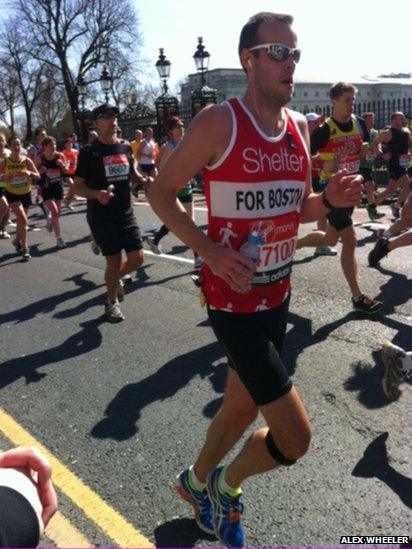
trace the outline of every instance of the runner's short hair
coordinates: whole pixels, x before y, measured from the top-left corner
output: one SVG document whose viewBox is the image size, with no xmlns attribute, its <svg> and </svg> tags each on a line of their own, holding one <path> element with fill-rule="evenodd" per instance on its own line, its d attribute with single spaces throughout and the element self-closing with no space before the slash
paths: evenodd
<svg viewBox="0 0 412 549">
<path fill-rule="evenodd" d="M 49 137 L 45 137 L 41 142 L 41 147 L 44 149 L 49 145 L 52 143 L 56 144 L 56 141 L 54 137 L 48 136 Z"/>
<path fill-rule="evenodd" d="M 177 116 L 170 116 L 166 121 L 165 126 L 166 132 L 168 132 L 174 129 L 179 126 L 183 125 L 183 121 Z"/>
<path fill-rule="evenodd" d="M 244 48 L 249 49 L 254 46 L 258 45 L 258 32 L 259 28 L 262 23 L 275 20 L 290 25 L 293 23 L 293 18 L 291 15 L 274 13 L 272 12 L 259 12 L 250 18 L 246 24 L 243 27 L 240 34 L 238 50 L 239 55 Z"/>
<path fill-rule="evenodd" d="M 343 94 L 347 92 L 351 92 L 356 94 L 358 91 L 356 87 L 352 84 L 347 82 L 339 82 L 332 85 L 329 92 L 331 100 L 335 100 L 340 98 Z"/>
<path fill-rule="evenodd" d="M 20 140 L 19 136 L 15 134 L 13 134 L 9 137 L 8 142 L 9 147 L 11 143 L 11 142 L 15 140 Z"/>
<path fill-rule="evenodd" d="M 391 114 L 391 118 L 390 119 L 392 123 L 393 121 L 396 116 L 400 116 L 405 117 L 404 113 L 401 111 L 396 111 Z"/>
</svg>

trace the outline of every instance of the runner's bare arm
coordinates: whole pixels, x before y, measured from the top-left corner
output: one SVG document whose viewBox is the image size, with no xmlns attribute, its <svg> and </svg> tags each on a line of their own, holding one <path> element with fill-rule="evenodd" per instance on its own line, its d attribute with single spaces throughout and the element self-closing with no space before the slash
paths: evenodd
<svg viewBox="0 0 412 549">
<path fill-rule="evenodd" d="M 391 140 L 392 134 L 390 130 L 383 130 L 377 137 L 374 141 L 372 145 L 375 154 L 382 154 L 382 144 L 386 143 Z"/>
<path fill-rule="evenodd" d="M 74 179 L 73 192 L 78 195 L 90 200 L 98 200 L 101 204 L 106 205 L 110 200 L 114 196 L 112 192 L 106 190 L 90 189 L 86 184 L 85 179 L 76 176 Z"/>
<path fill-rule="evenodd" d="M 40 175 L 36 167 L 31 159 L 27 158 L 26 162 L 28 169 L 28 174 L 32 179 L 36 180 L 40 179 Z"/>
<path fill-rule="evenodd" d="M 198 253 L 209 266 L 215 274 L 219 276 L 235 289 L 248 289 L 255 268 L 252 262 L 247 258 L 233 250 L 219 246 L 208 238 L 195 224 L 186 213 L 182 206 L 176 198 L 176 193 L 206 165 L 215 163 L 222 155 L 230 141 L 232 125 L 230 112 L 224 105 L 215 105 L 200 112 L 191 124 L 181 144 L 172 153 L 151 186 L 148 195 L 149 201 L 155 212 L 172 232 L 187 245 Z"/>
</svg>

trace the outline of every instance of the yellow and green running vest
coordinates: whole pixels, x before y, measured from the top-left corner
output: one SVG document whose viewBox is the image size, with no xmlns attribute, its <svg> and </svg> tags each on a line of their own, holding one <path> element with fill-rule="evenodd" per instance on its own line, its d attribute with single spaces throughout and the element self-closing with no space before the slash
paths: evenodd
<svg viewBox="0 0 412 549">
<path fill-rule="evenodd" d="M 318 152 L 323 163 L 327 161 L 336 161 L 338 166 L 338 170 L 345 169 L 348 174 L 359 173 L 361 155 L 360 152 L 364 137 L 362 128 L 357 120 L 356 116 L 352 115 L 352 130 L 348 132 L 344 132 L 340 130 L 332 118 L 327 118 L 324 123 L 329 126 L 330 136 L 327 145 Z M 322 168 L 320 175 L 320 180 L 329 180 L 333 173 Z"/>
<path fill-rule="evenodd" d="M 27 164 L 27 157 L 21 155 L 18 162 L 12 161 L 10 157 L 4 158 L 4 173 L 7 175 L 13 175 L 11 180 L 5 182 L 5 189 L 12 194 L 19 195 L 23 195 L 29 193 L 31 189 L 31 185 L 30 178 L 22 171 L 28 169 Z"/>
</svg>

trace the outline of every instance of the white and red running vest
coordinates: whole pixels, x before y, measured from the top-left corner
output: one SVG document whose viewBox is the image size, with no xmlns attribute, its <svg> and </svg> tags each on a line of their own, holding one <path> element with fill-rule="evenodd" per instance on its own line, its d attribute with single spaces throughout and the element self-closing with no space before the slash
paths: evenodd
<svg viewBox="0 0 412 549">
<path fill-rule="evenodd" d="M 309 166 L 307 150 L 299 130 L 287 109 L 283 109 L 284 128 L 277 137 L 268 137 L 260 129 L 254 117 L 241 100 L 232 99 L 225 103 L 231 112 L 232 120 L 232 134 L 230 142 L 223 156 L 213 165 L 205 167 L 203 171 L 205 193 L 208 209 L 208 237 L 216 243 L 238 250 L 252 231 L 260 235 L 262 243 L 259 248 L 259 257 L 251 291 L 244 293 L 234 292 L 224 280 L 214 274 L 205 263 L 202 268 L 202 290 L 210 307 L 236 313 L 251 313 L 278 307 L 290 294 L 290 276 L 300 220 L 300 210 L 305 192 L 305 183 Z"/>
</svg>

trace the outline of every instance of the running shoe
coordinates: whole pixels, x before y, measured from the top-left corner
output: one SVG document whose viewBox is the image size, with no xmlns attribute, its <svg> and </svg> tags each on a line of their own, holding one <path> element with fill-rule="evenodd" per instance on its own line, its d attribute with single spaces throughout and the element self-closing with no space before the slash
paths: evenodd
<svg viewBox="0 0 412 549">
<path fill-rule="evenodd" d="M 377 211 L 376 206 L 372 204 L 368 204 L 366 208 L 370 221 L 373 222 L 376 220 L 377 216 Z"/>
<path fill-rule="evenodd" d="M 11 238 L 10 234 L 6 231 L 5 230 L 1 230 L 0 233 L 0 238 L 3 239 L 9 239 Z"/>
<path fill-rule="evenodd" d="M 123 276 L 122 279 L 121 279 L 124 284 L 127 284 L 132 282 L 132 278 L 130 274 L 127 274 Z"/>
<path fill-rule="evenodd" d="M 117 323 L 123 321 L 125 318 L 120 308 L 119 301 L 117 300 L 114 302 L 107 302 L 105 306 L 105 315 L 107 320 L 112 323 Z"/>
<path fill-rule="evenodd" d="M 92 251 L 95 255 L 99 255 L 101 252 L 101 250 L 99 246 L 95 241 L 92 237 L 90 245 Z"/>
<path fill-rule="evenodd" d="M 57 248 L 62 249 L 66 248 L 67 246 L 67 245 L 62 237 L 60 236 L 61 237 L 57 237 L 56 242 Z"/>
<path fill-rule="evenodd" d="M 48 215 L 46 217 L 46 227 L 47 231 L 51 233 L 53 229 L 52 226 L 52 222 L 51 217 L 52 216 Z"/>
<path fill-rule="evenodd" d="M 400 210 L 399 206 L 395 204 L 391 204 L 390 206 L 392 214 L 394 219 L 399 219 L 400 215 Z"/>
<path fill-rule="evenodd" d="M 15 248 L 17 253 L 21 253 L 22 251 L 22 246 L 19 240 L 18 241 L 16 237 L 15 239 L 13 239 L 12 243 Z"/>
<path fill-rule="evenodd" d="M 317 246 L 315 250 L 314 255 L 317 256 L 336 256 L 338 252 L 337 251 L 336 249 L 328 246 Z"/>
<path fill-rule="evenodd" d="M 400 396 L 401 392 L 399 388 L 400 382 L 402 381 L 404 374 L 401 360 L 406 354 L 403 349 L 385 340 L 381 350 L 381 356 L 385 367 L 385 371 L 382 380 L 382 387 L 385 394 L 389 399 L 396 399 Z"/>
<path fill-rule="evenodd" d="M 71 211 L 75 210 L 74 209 L 74 207 L 66 200 L 64 200 L 62 205 L 64 206 L 62 207 L 69 209 Z"/>
<path fill-rule="evenodd" d="M 363 294 L 362 294 L 356 299 L 352 298 L 352 301 L 354 310 L 360 312 L 368 314 L 374 314 L 381 310 L 383 306 L 382 302 L 374 300 Z"/>
<path fill-rule="evenodd" d="M 14 222 L 10 220 L 9 219 L 8 225 L 9 227 L 13 227 L 12 228 L 17 226 L 18 225 Z"/>
<path fill-rule="evenodd" d="M 155 243 L 155 241 L 153 237 L 147 237 L 146 240 L 151 251 L 157 255 L 159 255 L 163 253 L 160 245 Z"/>
<path fill-rule="evenodd" d="M 29 261 L 31 258 L 31 256 L 29 252 L 28 248 L 23 248 L 21 252 L 22 253 L 22 257 L 24 261 Z"/>
<path fill-rule="evenodd" d="M 207 493 L 207 489 L 199 490 L 194 489 L 190 484 L 189 475 L 190 477 L 190 470 L 186 467 L 177 477 L 177 482 L 176 489 L 181 498 L 191 504 L 194 510 L 195 516 L 195 520 L 201 530 L 209 534 L 214 534 L 212 505 Z"/>
<path fill-rule="evenodd" d="M 389 252 L 388 247 L 388 239 L 382 238 L 377 241 L 374 247 L 370 252 L 368 256 L 368 263 L 370 267 L 374 267 L 376 268 L 379 264 L 380 260 L 386 256 Z"/>
<path fill-rule="evenodd" d="M 123 302 L 125 294 L 124 285 L 123 281 L 120 279 L 118 283 L 117 293 L 117 297 L 119 302 Z"/>
<path fill-rule="evenodd" d="M 243 547 L 244 539 L 244 533 L 241 521 L 241 517 L 244 508 L 243 504 L 240 500 L 241 494 L 235 497 L 230 496 L 229 494 L 220 492 L 218 486 L 219 477 L 222 471 L 223 467 L 219 467 L 211 472 L 208 477 L 207 486 L 209 497 L 212 503 L 213 511 L 213 520 L 215 533 L 221 543 L 228 547 Z"/>
</svg>

